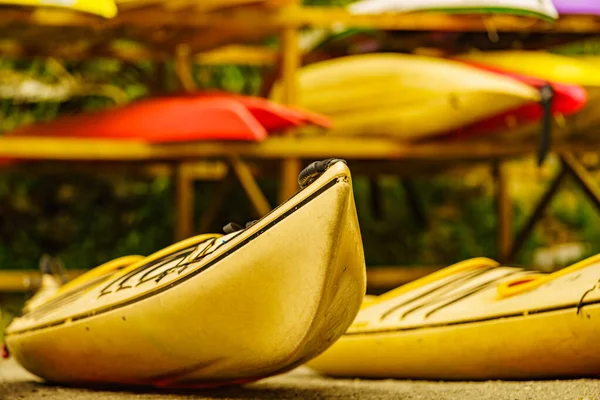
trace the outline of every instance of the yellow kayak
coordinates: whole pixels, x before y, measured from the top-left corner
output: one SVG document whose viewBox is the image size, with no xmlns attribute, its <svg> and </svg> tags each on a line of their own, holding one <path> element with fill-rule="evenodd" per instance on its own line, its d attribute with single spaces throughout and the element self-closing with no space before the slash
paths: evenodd
<svg viewBox="0 0 600 400">
<path fill-rule="evenodd" d="M 457 56 L 455 58 L 462 60 L 500 68 L 504 70 L 527 75 L 559 83 L 574 84 L 583 86 L 587 93 L 588 100 L 584 109 L 564 119 L 560 118 L 555 120 L 552 129 L 554 138 L 560 140 L 566 140 L 574 135 L 583 134 L 596 124 L 598 113 L 600 90 L 600 64 L 593 62 L 594 57 L 568 56 L 560 55 L 539 51 L 515 51 L 508 51 L 474 52 Z M 500 132 L 495 136 L 495 140 L 501 140 L 511 142 L 529 140 L 539 135 L 540 127 L 536 124 L 528 124 Z"/>
<path fill-rule="evenodd" d="M 117 15 L 117 7 L 114 0 L 0 0 L 0 5 L 22 6 L 33 7 L 56 7 L 70 9 L 77 11 L 98 15 L 107 18 L 111 18 Z"/>
<path fill-rule="evenodd" d="M 600 347 L 596 345 L 600 332 L 600 254 L 552 274 L 544 274 L 506 266 L 485 258 L 472 259 L 444 269 L 365 302 L 353 325 L 337 343 L 307 365 L 328 375 L 348 377 L 449 380 L 533 379 L 592 376 L 600 376 Z"/>
<path fill-rule="evenodd" d="M 501 68 L 505 70 L 562 83 L 567 83 L 593 87 L 600 86 L 600 76 L 598 64 L 580 58 L 564 56 L 541 51 L 503 51 L 474 52 L 457 56 L 454 58 L 471 61 Z"/>
<path fill-rule="evenodd" d="M 593 65 L 597 67 L 600 67 L 600 56 L 598 55 L 575 55 L 573 56 L 569 56 L 569 57 L 588 63 Z"/>
<path fill-rule="evenodd" d="M 351 176 L 346 164 L 337 159 L 312 164 L 301 177 L 303 189 L 268 215 L 245 228 L 238 227 L 225 235 L 207 234 L 184 240 L 147 257 L 132 256 L 118 259 L 90 271 L 55 291 L 29 302 L 23 315 L 13 320 L 6 330 L 6 344 L 10 353 L 28 371 L 50 382 L 74 384 L 114 383 L 165 387 L 198 386 L 202 387 L 244 383 L 287 371 L 306 362 L 326 349 L 344 333 L 358 313 L 365 291 L 366 277 L 363 250 L 352 191 Z"/>
<path fill-rule="evenodd" d="M 333 128 L 327 133 L 334 135 L 367 135 L 394 136 L 406 139 L 416 139 L 443 133 L 540 99 L 539 92 L 530 86 L 510 78 L 469 66 L 464 63 L 437 58 L 402 54 L 366 54 L 338 58 L 309 65 L 299 71 L 299 106 L 329 116 L 333 121 Z M 273 87 L 271 98 L 281 102 L 281 87 L 279 83 Z"/>
</svg>

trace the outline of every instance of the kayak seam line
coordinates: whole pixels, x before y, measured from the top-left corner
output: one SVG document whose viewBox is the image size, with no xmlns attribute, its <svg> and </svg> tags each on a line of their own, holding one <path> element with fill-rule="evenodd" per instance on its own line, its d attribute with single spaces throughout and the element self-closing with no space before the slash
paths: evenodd
<svg viewBox="0 0 600 400">
<path fill-rule="evenodd" d="M 438 328 L 450 326 L 466 325 L 472 323 L 487 322 L 496 320 L 507 319 L 522 317 L 572 309 L 576 309 L 591 305 L 596 305 L 600 304 L 600 299 L 580 305 L 576 304 L 572 305 L 553 307 L 544 309 L 527 311 L 491 317 L 444 323 L 439 323 L 423 325 L 415 327 L 398 328 L 374 331 L 352 332 L 347 332 L 344 336 L 372 335 L 379 334 L 388 334 L 406 331 L 411 331 L 423 329 Z"/>
<path fill-rule="evenodd" d="M 207 270 L 242 247 L 251 242 L 292 214 L 325 192 L 338 183 L 338 177 L 334 177 L 330 181 L 303 200 L 253 234 L 248 237 L 238 244 L 214 259 L 202 267 L 164 286 L 123 302 L 63 319 L 58 321 L 46 323 L 32 328 L 17 330 L 6 334 L 6 337 L 32 332 L 65 324 L 68 321 L 74 322 L 79 321 L 125 307 L 152 297 L 172 288 L 186 281 Z"/>
<path fill-rule="evenodd" d="M 392 314 L 400 309 L 400 308 L 408 306 L 444 289 L 448 289 L 447 291 L 441 294 L 441 296 L 446 295 L 456 289 L 456 285 L 477 277 L 490 271 L 494 267 L 487 267 L 481 270 L 468 271 L 463 274 L 457 274 L 449 278 L 447 282 L 433 282 L 438 284 L 432 287 L 428 290 L 401 303 L 395 305 L 384 312 L 380 317 L 380 321 L 382 321 Z"/>
</svg>

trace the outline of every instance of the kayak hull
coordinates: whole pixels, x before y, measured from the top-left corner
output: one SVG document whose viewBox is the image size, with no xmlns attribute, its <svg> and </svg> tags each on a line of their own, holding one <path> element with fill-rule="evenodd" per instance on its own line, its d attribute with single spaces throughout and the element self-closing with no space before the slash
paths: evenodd
<svg viewBox="0 0 600 400">
<path fill-rule="evenodd" d="M 510 78 L 471 67 L 459 62 L 434 58 L 397 54 L 367 54 L 339 58 L 306 66 L 299 72 L 299 104 L 303 107 L 332 118 L 332 127 L 326 134 L 331 135 L 368 136 L 393 136 L 408 140 L 430 137 L 464 126 L 539 99 L 539 93 L 535 88 Z M 278 101 L 281 97 L 281 86 L 276 84 L 270 97 Z"/>
<path fill-rule="evenodd" d="M 576 308 L 492 321 L 408 331 L 388 332 L 347 336 L 322 356 L 313 361 L 310 366 L 331 376 L 346 377 L 385 378 L 435 380 L 521 380 L 596 377 L 600 376 L 600 349 L 592 345 L 600 333 L 600 324 L 595 323 L 600 317 L 600 305 L 586 306 L 579 315 Z"/>
<path fill-rule="evenodd" d="M 550 82 L 525 75 L 507 72 L 501 69 L 470 62 L 469 65 L 509 77 L 532 86 L 539 90 L 546 85 L 551 85 L 554 93 L 551 111 L 553 116 L 567 117 L 581 111 L 587 103 L 587 91 L 579 85 Z M 513 128 L 530 123 L 541 121 L 543 114 L 543 109 L 541 103 L 531 103 L 508 111 L 479 122 L 458 129 L 441 136 L 446 139 L 464 139 L 476 136 L 493 134 L 499 131 Z"/>
<path fill-rule="evenodd" d="M 429 11 L 451 13 L 490 13 L 520 15 L 541 18 L 541 19 L 552 20 L 558 18 L 558 13 L 551 1 L 547 0 L 540 1 L 532 0 L 494 0 L 490 1 L 472 0 L 363 0 L 349 5 L 350 11 L 357 14 L 372 14 L 390 12 L 416 12 Z"/>
<path fill-rule="evenodd" d="M 339 162 L 315 182 L 251 227 L 237 234 L 209 239 L 206 245 L 219 247 L 196 264 L 192 263 L 181 275 L 176 268 L 193 253 L 195 246 L 182 244 L 163 251 L 159 258 L 148 258 L 110 276 L 97 285 L 69 298 L 69 291 L 52 301 L 34 308 L 7 328 L 6 344 L 18 362 L 30 372 L 52 382 L 80 385 L 110 383 L 160 386 L 210 386 L 245 382 L 284 372 L 304 363 L 329 347 L 350 325 L 359 309 L 365 290 L 365 266 L 350 178 L 344 165 Z"/>
<path fill-rule="evenodd" d="M 142 141 L 153 143 L 211 140 L 263 141 L 268 133 L 247 108 L 231 99 L 206 97 L 200 96 L 195 98 L 182 96 L 181 97 L 157 98 L 143 100 L 121 107 L 92 113 L 69 116 L 45 123 L 27 125 L 10 132 L 10 136 L 62 137 L 95 138 Z"/>
<path fill-rule="evenodd" d="M 503 51 L 475 52 L 457 56 L 454 58 L 464 61 L 474 62 L 483 65 L 500 68 L 506 71 L 527 75 L 554 82 L 579 85 L 586 87 L 596 87 L 600 86 L 600 76 L 597 65 L 587 62 L 582 59 L 570 57 L 539 51 L 510 51 Z"/>
<path fill-rule="evenodd" d="M 482 258 L 465 261 L 365 301 L 353 325 L 339 341 L 321 355 L 307 364 L 316 370 L 331 376 L 439 380 L 491 380 L 496 379 L 517 380 L 595 377 L 600 376 L 600 349 L 595 345 L 600 329 L 600 289 L 600 256 L 595 256 L 552 274 L 545 274 L 501 265 L 492 260 Z"/>
</svg>

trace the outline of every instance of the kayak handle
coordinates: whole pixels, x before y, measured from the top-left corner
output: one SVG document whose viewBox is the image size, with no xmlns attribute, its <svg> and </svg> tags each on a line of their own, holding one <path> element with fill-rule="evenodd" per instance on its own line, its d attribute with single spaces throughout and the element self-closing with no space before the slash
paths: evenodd
<svg viewBox="0 0 600 400">
<path fill-rule="evenodd" d="M 324 172 L 337 162 L 341 162 L 346 163 L 344 159 L 331 158 L 320 161 L 316 161 L 307 166 L 304 170 L 301 171 L 298 177 L 298 183 L 300 188 L 304 188 L 315 180 Z"/>
<path fill-rule="evenodd" d="M 509 297 L 526 292 L 535 288 L 539 286 L 548 281 L 548 274 L 530 274 L 532 275 L 522 276 L 506 281 L 502 283 L 497 286 L 497 291 L 498 295 L 501 299 Z"/>
<path fill-rule="evenodd" d="M 564 276 L 584 269 L 600 262 L 600 254 L 596 255 L 578 262 L 570 266 L 549 274 L 541 273 L 536 273 L 525 276 L 522 276 L 502 283 L 497 286 L 497 292 L 500 298 L 505 298 L 531 290 Z"/>
</svg>

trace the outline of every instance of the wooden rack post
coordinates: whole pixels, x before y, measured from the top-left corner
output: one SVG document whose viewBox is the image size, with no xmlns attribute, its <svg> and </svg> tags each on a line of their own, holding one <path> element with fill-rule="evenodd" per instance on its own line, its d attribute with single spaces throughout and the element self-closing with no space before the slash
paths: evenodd
<svg viewBox="0 0 600 400">
<path fill-rule="evenodd" d="M 300 61 L 300 56 L 298 30 L 298 26 L 288 26 L 283 28 L 281 36 L 281 49 L 282 74 L 281 78 L 282 82 L 282 91 L 283 103 L 287 105 L 294 105 L 298 102 L 297 72 Z M 283 202 L 292 196 L 297 191 L 297 178 L 301 170 L 301 163 L 300 159 L 291 157 L 283 159 L 280 181 L 279 203 Z"/>
</svg>

